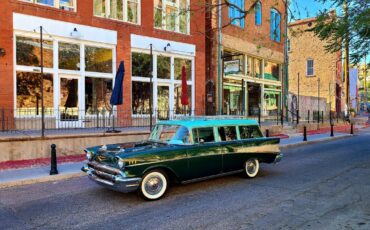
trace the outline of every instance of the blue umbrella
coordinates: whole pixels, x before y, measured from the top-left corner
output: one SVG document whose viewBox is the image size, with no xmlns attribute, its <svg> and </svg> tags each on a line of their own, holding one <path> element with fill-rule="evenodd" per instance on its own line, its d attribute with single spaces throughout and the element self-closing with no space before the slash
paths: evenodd
<svg viewBox="0 0 370 230">
<path fill-rule="evenodd" d="M 123 88 L 122 88 L 125 70 L 123 61 L 121 61 L 118 69 L 116 74 L 114 87 L 111 95 L 110 102 L 111 105 L 118 105 L 123 104 Z"/>
</svg>

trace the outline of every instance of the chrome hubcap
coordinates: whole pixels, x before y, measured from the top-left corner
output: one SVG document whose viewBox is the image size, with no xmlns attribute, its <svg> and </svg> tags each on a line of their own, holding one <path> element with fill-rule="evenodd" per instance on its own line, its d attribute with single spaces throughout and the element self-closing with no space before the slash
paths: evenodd
<svg viewBox="0 0 370 230">
<path fill-rule="evenodd" d="M 254 162 L 252 161 L 248 161 L 247 164 L 246 169 L 249 174 L 253 174 L 255 172 L 256 168 L 256 166 Z"/>
<path fill-rule="evenodd" d="M 159 193 L 162 190 L 163 186 L 163 182 L 159 177 L 153 176 L 148 179 L 145 184 L 145 190 L 151 195 L 155 195 Z"/>
</svg>

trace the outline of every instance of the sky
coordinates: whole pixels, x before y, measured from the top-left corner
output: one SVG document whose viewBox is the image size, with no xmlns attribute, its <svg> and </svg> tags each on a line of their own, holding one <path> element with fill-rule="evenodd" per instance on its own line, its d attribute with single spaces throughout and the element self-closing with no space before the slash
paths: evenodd
<svg viewBox="0 0 370 230">
<path fill-rule="evenodd" d="M 319 12 L 321 10 L 330 8 L 330 3 L 323 4 L 314 0 L 291 0 L 291 4 L 290 9 L 293 13 L 295 19 L 302 19 L 316 16 Z"/>
</svg>

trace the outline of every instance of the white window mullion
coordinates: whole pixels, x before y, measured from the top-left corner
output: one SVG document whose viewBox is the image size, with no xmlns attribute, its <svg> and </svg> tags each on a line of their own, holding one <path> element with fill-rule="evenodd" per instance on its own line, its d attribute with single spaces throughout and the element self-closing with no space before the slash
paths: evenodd
<svg viewBox="0 0 370 230">
<path fill-rule="evenodd" d="M 123 21 L 126 22 L 128 21 L 128 0 L 120 0 L 118 1 L 123 1 L 123 8 L 122 6 L 123 10 L 122 8 L 123 12 L 122 13 L 123 17 Z"/>
<path fill-rule="evenodd" d="M 56 40 L 52 43 L 54 43 L 53 48 L 53 88 L 54 96 L 53 94 L 54 106 L 54 116 L 59 116 L 59 114 L 55 111 L 58 111 L 59 106 L 60 102 L 60 96 L 59 98 L 60 92 L 60 83 L 58 71 L 59 63 L 59 52 L 58 54 L 59 48 L 59 42 L 60 41 Z"/>
<path fill-rule="evenodd" d="M 180 32 L 180 9 L 179 0 L 177 0 L 175 4 L 176 10 L 175 15 L 176 13 L 175 26 L 175 30 L 176 32 Z"/>
</svg>

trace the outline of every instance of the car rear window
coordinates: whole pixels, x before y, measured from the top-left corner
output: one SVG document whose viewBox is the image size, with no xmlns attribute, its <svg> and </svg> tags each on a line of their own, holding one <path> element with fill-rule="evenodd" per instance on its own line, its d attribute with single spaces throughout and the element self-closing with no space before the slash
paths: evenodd
<svg viewBox="0 0 370 230">
<path fill-rule="evenodd" d="M 203 139 L 205 143 L 206 142 L 214 142 L 215 140 L 214 136 L 213 127 L 209 127 L 205 128 L 197 128 L 193 129 L 193 139 L 194 143 L 200 143 L 200 140 Z"/>
<path fill-rule="evenodd" d="M 234 126 L 230 126 L 228 127 L 218 127 L 218 131 L 221 141 L 230 141 L 238 139 L 237 138 L 236 129 Z"/>
<path fill-rule="evenodd" d="M 240 138 L 242 139 L 257 138 L 262 137 L 262 134 L 258 126 L 239 126 Z"/>
</svg>

